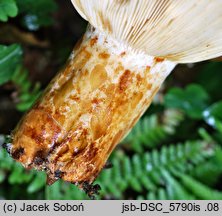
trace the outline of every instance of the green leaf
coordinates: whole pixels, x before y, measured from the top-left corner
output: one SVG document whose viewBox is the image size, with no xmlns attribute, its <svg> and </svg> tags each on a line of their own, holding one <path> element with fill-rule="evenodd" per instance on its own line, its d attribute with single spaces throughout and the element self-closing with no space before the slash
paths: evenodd
<svg viewBox="0 0 222 216">
<path fill-rule="evenodd" d="M 11 173 L 8 180 L 9 180 L 10 184 L 20 184 L 24 181 L 23 180 L 21 177 L 23 173 L 24 169 L 23 168 L 20 164 L 14 164 L 16 165 L 12 168 L 14 168 Z"/>
<path fill-rule="evenodd" d="M 40 0 L 36 1 L 30 0 L 16 0 L 18 5 L 19 11 L 20 14 L 24 15 L 22 21 L 23 25 L 30 30 L 37 30 L 41 27 L 48 26 L 52 24 L 53 24 L 53 19 L 52 14 L 56 11 L 57 7 L 56 1 L 52 0 Z"/>
<path fill-rule="evenodd" d="M 200 85 L 192 84 L 193 85 L 189 85 L 186 89 L 174 88 L 173 88 L 166 94 L 164 104 L 165 102 L 166 107 L 171 108 L 177 108 L 182 110 L 190 117 L 195 119 L 199 119 L 202 118 L 202 113 L 203 111 L 207 106 L 209 100 L 209 96 L 208 94 Z"/>
<path fill-rule="evenodd" d="M 1 183 L 5 180 L 6 176 L 5 171 L 4 173 L 1 169 L 0 171 L 0 183 Z"/>
<path fill-rule="evenodd" d="M 203 183 L 208 186 L 212 186 L 216 185 L 222 173 L 222 150 L 220 146 L 216 147 L 214 156 L 206 163 L 201 163 L 190 172 L 192 173 L 188 173 L 197 180 L 201 181 Z"/>
<path fill-rule="evenodd" d="M 200 199 L 211 200 L 221 200 L 222 198 L 222 192 L 215 190 L 207 186 L 200 182 L 189 176 L 184 174 L 185 175 L 181 175 L 180 177 L 185 187 L 186 187 L 195 195 Z"/>
<path fill-rule="evenodd" d="M 212 118 L 217 119 L 221 121 L 222 121 L 222 101 L 218 101 L 220 102 L 215 103 L 206 109 L 203 114 L 206 119 L 208 119 L 212 117 Z"/>
<path fill-rule="evenodd" d="M 63 182 L 60 180 L 50 186 L 46 186 L 45 191 L 45 199 L 50 200 L 84 200 L 88 199 L 87 195 L 85 193 L 75 186 L 71 184 L 64 182 Z"/>
<path fill-rule="evenodd" d="M 45 186 L 46 182 L 46 177 L 44 172 L 39 172 L 35 178 L 28 187 L 27 189 L 28 193 L 33 193 L 41 189 Z"/>
<path fill-rule="evenodd" d="M 0 0 L 0 21 L 6 22 L 8 19 L 8 17 L 14 17 L 18 14 L 18 10 L 15 0 Z"/>
<path fill-rule="evenodd" d="M 175 200 L 185 199 L 190 200 L 195 198 L 178 182 L 168 171 L 164 170 L 163 169 L 162 173 L 165 179 L 168 184 L 167 185 L 167 190 L 169 194 L 170 199 L 177 199 Z"/>
<path fill-rule="evenodd" d="M 0 85 L 3 84 L 11 79 L 17 67 L 21 60 L 22 52 L 22 50 L 20 46 L 16 44 L 9 46 L 4 46 L 0 45 Z"/>
<path fill-rule="evenodd" d="M 222 121 L 222 101 L 221 101 L 219 102 L 218 102 L 212 105 L 203 112 L 203 116 L 206 122 L 210 125 L 214 127 L 215 127 L 216 122 L 218 121 Z"/>
</svg>

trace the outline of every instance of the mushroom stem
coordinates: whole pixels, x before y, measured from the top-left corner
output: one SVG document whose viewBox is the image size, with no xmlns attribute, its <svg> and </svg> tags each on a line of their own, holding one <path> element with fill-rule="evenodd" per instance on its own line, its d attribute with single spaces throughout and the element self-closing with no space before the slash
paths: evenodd
<svg viewBox="0 0 222 216">
<path fill-rule="evenodd" d="M 57 179 L 55 173 L 60 173 L 60 177 L 66 181 L 80 184 L 84 182 L 92 183 L 105 164 L 109 156 L 113 149 L 135 124 L 150 104 L 154 96 L 165 79 L 177 64 L 159 57 L 152 57 L 131 48 L 117 41 L 106 34 L 101 32 L 90 26 L 79 44 L 77 44 L 65 68 L 54 79 L 46 90 L 43 96 L 25 116 L 13 134 L 12 156 L 27 168 L 46 169 L 49 176 L 50 182 Z"/>
</svg>

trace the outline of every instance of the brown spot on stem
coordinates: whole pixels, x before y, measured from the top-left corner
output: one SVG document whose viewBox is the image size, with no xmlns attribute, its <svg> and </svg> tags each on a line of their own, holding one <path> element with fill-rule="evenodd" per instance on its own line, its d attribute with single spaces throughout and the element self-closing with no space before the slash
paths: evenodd
<svg viewBox="0 0 222 216">
<path fill-rule="evenodd" d="M 136 75 L 137 83 L 138 85 L 142 83 L 144 79 L 145 78 L 142 78 L 140 74 L 138 74 Z"/>
<path fill-rule="evenodd" d="M 90 46 L 92 47 L 97 43 L 98 39 L 97 35 L 96 37 L 92 38 L 90 41 Z"/>
<path fill-rule="evenodd" d="M 42 165 L 44 162 L 47 155 L 46 156 L 46 152 L 49 152 L 46 150 L 40 150 L 38 151 L 37 151 L 34 157 L 34 161 L 32 162 L 36 165 Z"/>
<path fill-rule="evenodd" d="M 121 64 L 115 69 L 115 74 L 117 74 L 125 69 L 124 68 Z"/>
<path fill-rule="evenodd" d="M 92 54 L 86 50 L 85 46 L 74 59 L 72 63 L 72 68 L 74 65 L 74 69 L 77 70 L 82 69 L 89 60 L 91 58 Z M 70 74 L 70 69 L 69 72 Z"/>
<path fill-rule="evenodd" d="M 85 156 L 85 161 L 89 162 L 95 160 L 99 150 L 95 145 L 94 141 L 93 143 L 90 144 L 87 149 L 87 154 L 83 155 Z M 92 167 L 91 166 L 87 166 L 87 171 L 90 173 L 92 171 Z"/>
<path fill-rule="evenodd" d="M 108 53 L 104 52 L 103 52 L 99 54 L 99 58 L 104 59 L 108 59 L 110 56 Z"/>
<path fill-rule="evenodd" d="M 90 124 L 93 136 L 93 140 L 96 140 L 105 134 L 106 134 L 107 130 L 107 129 L 111 123 L 112 119 L 112 114 L 110 109 L 109 107 L 105 109 L 106 110 L 100 109 L 96 110 L 93 115 Z"/>
<path fill-rule="evenodd" d="M 139 92 L 134 94 L 131 102 L 131 106 L 133 110 L 134 110 L 142 98 L 143 97 L 143 93 Z"/>
<path fill-rule="evenodd" d="M 119 85 L 119 90 L 122 92 L 126 90 L 129 84 L 131 84 L 130 82 L 132 78 L 131 72 L 130 70 L 126 70 L 122 75 L 120 78 Z"/>
<path fill-rule="evenodd" d="M 19 147 L 19 148 L 12 152 L 12 157 L 16 160 L 18 160 L 24 153 L 25 152 L 23 147 Z"/>
<path fill-rule="evenodd" d="M 93 91 L 97 89 L 108 79 L 107 72 L 104 65 L 102 64 L 97 64 L 92 71 L 90 75 L 90 82 L 92 90 Z"/>
<path fill-rule="evenodd" d="M 126 55 L 126 52 L 125 51 L 121 53 L 120 56 L 122 57 Z"/>
<path fill-rule="evenodd" d="M 151 67 L 150 66 L 146 66 L 146 73 L 148 73 L 150 71 Z"/>
<path fill-rule="evenodd" d="M 151 89 L 153 85 L 151 83 L 147 83 L 147 89 L 150 90 Z"/>
</svg>

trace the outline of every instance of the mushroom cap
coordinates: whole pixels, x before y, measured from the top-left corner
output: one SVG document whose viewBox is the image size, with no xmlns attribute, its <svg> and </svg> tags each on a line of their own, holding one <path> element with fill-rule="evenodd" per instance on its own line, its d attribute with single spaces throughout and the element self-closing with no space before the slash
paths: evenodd
<svg viewBox="0 0 222 216">
<path fill-rule="evenodd" d="M 222 0 L 71 0 L 76 9 L 83 18 L 96 28 L 105 33 L 110 34 L 117 40 L 130 46 L 137 51 L 144 52 L 149 55 L 154 56 L 163 57 L 179 63 L 197 62 L 217 57 L 222 55 Z"/>
</svg>

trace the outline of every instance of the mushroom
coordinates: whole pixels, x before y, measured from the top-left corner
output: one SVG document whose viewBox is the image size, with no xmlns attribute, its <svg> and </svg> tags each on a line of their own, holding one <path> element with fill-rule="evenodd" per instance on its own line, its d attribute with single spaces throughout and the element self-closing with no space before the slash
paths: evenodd
<svg viewBox="0 0 222 216">
<path fill-rule="evenodd" d="M 10 150 L 12 157 L 23 164 L 28 169 L 33 168 L 46 171 L 48 175 L 48 183 L 51 184 L 59 178 L 76 184 L 82 187 L 86 184 L 91 184 L 104 166 L 110 154 L 116 146 L 133 127 L 148 107 L 163 82 L 178 63 L 196 62 L 220 56 L 222 52 L 222 0 L 216 0 L 132 0 L 72 0 L 73 4 L 81 16 L 90 23 L 85 34 L 76 46 L 63 70 L 52 80 L 42 96 L 20 122 L 12 134 L 13 141 Z"/>
</svg>

